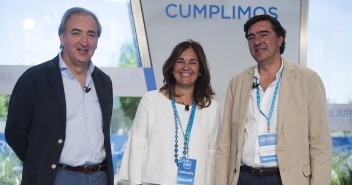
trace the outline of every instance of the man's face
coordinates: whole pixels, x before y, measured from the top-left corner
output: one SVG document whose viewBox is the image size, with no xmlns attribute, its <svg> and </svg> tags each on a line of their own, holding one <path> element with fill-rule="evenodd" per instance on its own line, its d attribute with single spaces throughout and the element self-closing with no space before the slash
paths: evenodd
<svg viewBox="0 0 352 185">
<path fill-rule="evenodd" d="M 88 64 L 92 57 L 97 47 L 98 41 L 97 28 L 97 24 L 93 17 L 87 15 L 75 14 L 70 17 L 66 24 L 66 28 L 63 34 L 60 35 L 60 41 L 63 48 L 62 56 L 64 61 L 65 61 L 66 65 L 71 66 L 84 66 Z"/>
<path fill-rule="evenodd" d="M 271 23 L 268 21 L 259 21 L 251 26 L 248 31 L 248 43 L 251 55 L 259 64 L 265 62 L 270 62 L 275 59 L 275 58 L 280 57 L 280 47 L 283 41 L 283 37 L 278 37 L 272 28 Z"/>
</svg>

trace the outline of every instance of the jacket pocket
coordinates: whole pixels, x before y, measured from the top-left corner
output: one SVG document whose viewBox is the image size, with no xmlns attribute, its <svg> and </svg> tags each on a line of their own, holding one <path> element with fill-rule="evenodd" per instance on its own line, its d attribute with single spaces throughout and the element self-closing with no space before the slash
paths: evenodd
<svg viewBox="0 0 352 185">
<path fill-rule="evenodd" d="M 304 176 L 309 177 L 307 176 L 311 176 L 311 169 L 310 164 L 308 164 L 302 167 L 304 168 L 302 169 Z"/>
</svg>

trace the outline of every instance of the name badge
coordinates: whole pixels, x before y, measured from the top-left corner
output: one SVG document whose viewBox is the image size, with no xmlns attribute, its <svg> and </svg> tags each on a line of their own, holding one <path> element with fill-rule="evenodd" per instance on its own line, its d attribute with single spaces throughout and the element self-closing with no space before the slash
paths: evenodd
<svg viewBox="0 0 352 185">
<path fill-rule="evenodd" d="M 181 156 L 180 161 L 178 166 L 177 183 L 178 184 L 193 185 L 194 183 L 195 172 L 196 166 L 196 161 L 197 160 L 188 158 L 182 157 Z"/>
<path fill-rule="evenodd" d="M 277 162 L 276 145 L 277 147 L 277 134 L 266 134 L 264 135 L 260 135 L 258 136 L 259 146 L 260 159 L 261 163 L 264 163 Z"/>
</svg>

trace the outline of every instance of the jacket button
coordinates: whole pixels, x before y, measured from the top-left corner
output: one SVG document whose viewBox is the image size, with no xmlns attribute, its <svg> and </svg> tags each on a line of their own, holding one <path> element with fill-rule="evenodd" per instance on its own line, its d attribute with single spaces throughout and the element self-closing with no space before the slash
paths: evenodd
<svg viewBox="0 0 352 185">
<path fill-rule="evenodd" d="M 61 140 L 60 138 L 58 141 L 59 144 L 62 144 L 63 142 L 62 138 Z"/>
<path fill-rule="evenodd" d="M 54 169 L 56 169 L 57 165 L 56 167 L 56 164 L 52 164 L 51 168 Z"/>
</svg>

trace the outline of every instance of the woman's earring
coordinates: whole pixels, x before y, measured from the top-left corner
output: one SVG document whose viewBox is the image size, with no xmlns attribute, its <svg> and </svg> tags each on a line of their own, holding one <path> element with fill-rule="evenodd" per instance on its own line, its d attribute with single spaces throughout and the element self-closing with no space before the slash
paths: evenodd
<svg viewBox="0 0 352 185">
<path fill-rule="evenodd" d="M 201 73 L 199 73 L 199 76 L 201 76 Z"/>
</svg>

